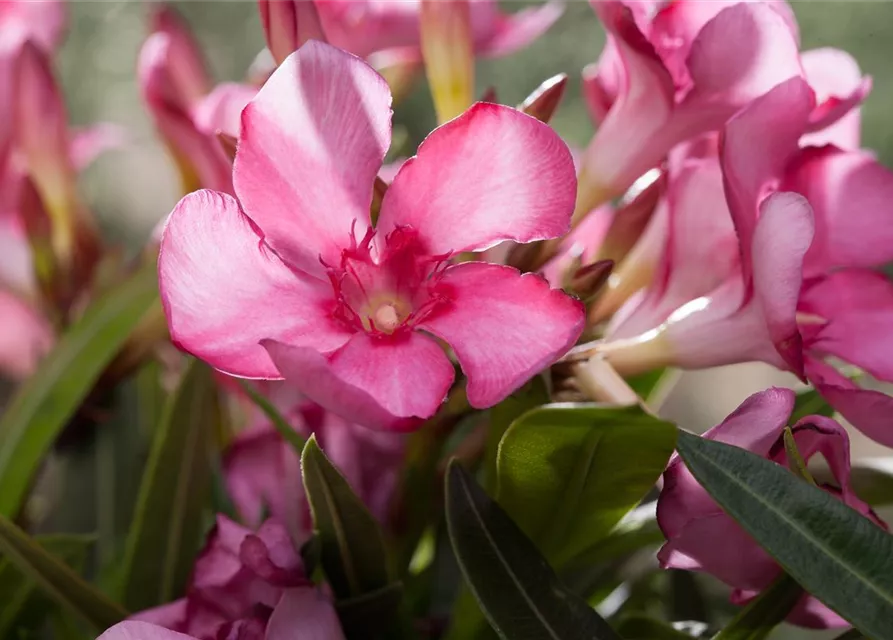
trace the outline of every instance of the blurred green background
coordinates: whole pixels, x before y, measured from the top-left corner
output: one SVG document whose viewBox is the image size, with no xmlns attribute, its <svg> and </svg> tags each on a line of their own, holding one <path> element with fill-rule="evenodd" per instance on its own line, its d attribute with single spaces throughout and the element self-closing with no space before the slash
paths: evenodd
<svg viewBox="0 0 893 640">
<path fill-rule="evenodd" d="M 138 51 L 146 35 L 145 16 L 148 3 L 116 0 L 71 3 L 71 31 L 57 62 L 75 124 L 108 121 L 124 124 L 132 136 L 131 145 L 102 159 L 85 175 L 85 186 L 111 237 L 132 242 L 140 241 L 179 199 L 177 178 L 141 104 L 135 78 Z M 587 2 L 573 0 L 567 3 L 564 15 L 548 34 L 524 51 L 508 58 L 479 62 L 477 78 L 479 96 L 488 86 L 496 89 L 499 100 L 510 105 L 520 101 L 543 80 L 561 71 L 570 75 L 569 93 L 552 123 L 568 142 L 582 147 L 593 131 L 579 94 L 581 69 L 596 60 L 605 37 Z M 893 2 L 793 2 L 800 25 L 804 49 L 831 45 L 851 51 L 865 72 L 874 76 L 874 90 L 864 108 L 864 145 L 877 151 L 886 164 L 893 164 L 893 129 L 887 117 L 893 100 L 893 71 L 890 42 L 893 37 Z M 240 80 L 264 43 L 255 2 L 249 0 L 231 1 L 193 1 L 173 3 L 188 20 L 203 47 L 216 80 Z M 423 82 L 396 111 L 395 124 L 406 124 L 414 141 L 422 138 L 434 125 L 432 106 Z M 527 2 L 504 2 L 506 11 L 521 9 Z"/>
</svg>

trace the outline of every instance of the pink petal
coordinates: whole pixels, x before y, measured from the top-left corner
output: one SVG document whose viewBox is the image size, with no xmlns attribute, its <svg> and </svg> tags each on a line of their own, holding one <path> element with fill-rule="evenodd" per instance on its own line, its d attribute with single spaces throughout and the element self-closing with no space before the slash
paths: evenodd
<svg viewBox="0 0 893 640">
<path fill-rule="evenodd" d="M 830 146 L 804 149 L 790 168 L 780 188 L 800 193 L 808 199 L 816 216 L 816 237 L 805 261 L 806 277 L 817 276 L 838 267 L 871 267 L 883 265 L 893 260 L 893 218 L 890 207 L 893 200 L 893 172 L 882 165 L 869 153 L 862 151 L 845 151 Z"/>
<path fill-rule="evenodd" d="M 122 147 L 129 139 L 128 134 L 124 128 L 118 125 L 110 123 L 102 123 L 74 131 L 71 140 L 69 152 L 73 165 L 79 170 L 84 170 L 96 159 L 105 152 Z"/>
<path fill-rule="evenodd" d="M 363 61 L 324 43 L 310 41 L 281 64 L 243 112 L 241 133 L 233 177 L 237 193 L 245 211 L 260 227 L 268 244 L 294 266 L 312 272 L 321 272 L 320 258 L 329 264 L 337 264 L 343 247 L 348 247 L 351 229 L 361 239 L 368 226 L 373 182 L 390 143 L 391 98 L 385 81 Z"/>
<path fill-rule="evenodd" d="M 404 163 L 385 195 L 378 227 L 380 237 L 399 226 L 409 225 L 417 231 L 431 254 L 483 250 L 506 240 L 526 242 L 560 236 L 568 231 L 575 198 L 576 180 L 572 157 L 566 145 L 550 127 L 510 107 L 478 102 L 462 115 L 436 129 L 420 145 L 417 155 Z"/>
<path fill-rule="evenodd" d="M 801 58 L 807 80 L 815 92 L 818 106 L 811 115 L 811 128 L 816 132 L 805 135 L 800 144 L 820 146 L 824 144 L 833 144 L 841 148 L 855 150 L 859 148 L 861 119 L 858 105 L 866 98 L 871 86 L 871 78 L 863 77 L 855 59 L 847 52 L 831 48 L 822 48 L 803 52 Z"/>
<path fill-rule="evenodd" d="M 807 315 L 825 319 L 825 323 L 817 326 L 807 339 L 807 348 L 814 352 L 834 356 L 856 365 L 878 378 L 893 381 L 893 336 L 890 331 L 893 321 L 893 286 L 886 276 L 877 272 L 865 270 L 846 270 L 836 272 L 822 279 L 807 284 L 801 295 L 799 311 Z"/>
<path fill-rule="evenodd" d="M 334 609 L 329 599 L 316 588 L 307 587 L 286 590 L 270 617 L 265 636 L 265 640 L 343 640 L 344 636 Z"/>
<path fill-rule="evenodd" d="M 266 245 L 249 219 L 242 214 L 235 200 L 222 194 L 204 190 L 186 196 L 172 212 L 162 238 L 159 260 L 159 287 L 172 339 L 181 347 L 224 372 L 241 377 L 276 378 L 281 377 L 259 342 L 264 339 L 276 339 L 295 344 L 310 344 L 323 351 L 330 351 L 342 345 L 348 337 L 327 314 L 327 305 L 332 294 L 329 285 L 292 272 Z"/>
<path fill-rule="evenodd" d="M 347 419 L 371 428 L 401 431 L 413 430 L 423 420 L 433 415 L 444 399 L 454 379 L 453 367 L 439 346 L 429 338 L 413 331 L 383 339 L 377 339 L 365 333 L 355 334 L 345 346 L 326 357 L 313 348 L 301 348 L 273 341 L 265 341 L 264 346 L 287 380 L 313 401 Z"/>
<path fill-rule="evenodd" d="M 3 258 L 0 262 L 0 287 L 27 297 L 36 296 L 38 291 L 32 253 L 21 216 L 20 207 L 22 188 L 21 176 L 8 176 L 0 184 L 0 197 L 3 201 L 0 210 L 0 254 Z M 5 201 L 8 196 L 9 202 Z"/>
<path fill-rule="evenodd" d="M 186 598 L 182 598 L 168 603 L 135 613 L 128 619 L 176 630 L 185 630 L 188 612 L 188 602 Z"/>
<path fill-rule="evenodd" d="M 608 197 L 621 194 L 641 175 L 660 162 L 665 153 L 677 140 L 664 139 L 664 131 L 673 111 L 675 89 L 671 76 L 651 44 L 637 26 L 632 10 L 617 0 L 607 0 L 592 3 L 608 34 L 609 47 L 614 47 L 623 67 L 622 83 L 617 79 L 618 87 L 614 101 L 586 152 L 581 171 L 581 190 L 589 183 L 594 193 L 605 193 Z M 615 63 L 609 57 L 605 65 L 615 65 L 610 74 L 619 76 Z M 588 209 L 596 199 L 594 195 L 583 200 Z M 605 93 L 611 92 L 611 76 Z"/>
<path fill-rule="evenodd" d="M 15 380 L 25 379 L 34 372 L 40 360 L 49 350 L 54 340 L 53 330 L 46 318 L 20 299 L 8 292 L 0 289 L 0 364 L 0 373 Z"/>
<path fill-rule="evenodd" d="M 107 630 L 96 639 L 99 640 L 194 640 L 192 636 L 187 635 L 166 629 L 162 627 L 146 622 L 136 621 L 131 620 L 118 623 Z"/>
<path fill-rule="evenodd" d="M 185 108 L 199 100 L 210 91 L 211 83 L 200 48 L 187 24 L 179 14 L 169 5 L 159 4 L 153 6 L 150 21 L 152 34 L 161 34 L 161 38 L 169 48 L 165 62 L 169 83 L 164 99 Z"/>
<path fill-rule="evenodd" d="M 59 45 L 67 25 L 68 18 L 67 3 L 61 0 L 6 0 L 0 4 L 0 21 L 3 37 L 11 37 L 7 34 L 22 34 L 39 46 L 48 54 L 52 54 Z"/>
<path fill-rule="evenodd" d="M 781 178 L 788 162 L 798 149 L 798 142 L 814 104 L 812 91 L 803 79 L 793 78 L 780 84 L 730 119 L 725 128 L 721 143 L 721 159 L 726 195 L 742 247 L 751 247 L 761 199 Z M 746 250 L 743 255 L 745 276 L 749 277 L 751 268 L 750 256 Z"/>
<path fill-rule="evenodd" d="M 198 130 L 212 136 L 220 132 L 238 138 L 241 127 L 241 114 L 246 105 L 257 95 L 257 89 L 253 86 L 236 83 L 223 83 L 215 87 L 213 91 L 202 99 L 192 110 L 192 117 Z"/>
<path fill-rule="evenodd" d="M 566 352 L 578 340 L 584 325 L 584 309 L 581 303 L 560 291 L 551 289 L 543 278 L 534 274 L 520 275 L 514 268 L 482 263 L 466 263 L 450 267 L 444 273 L 441 283 L 452 303 L 442 312 L 426 318 L 419 327 L 450 343 L 468 379 L 467 391 L 469 404 L 482 409 L 496 404 Z"/>
<path fill-rule="evenodd" d="M 550 0 L 541 6 L 528 8 L 509 15 L 499 15 L 496 19 L 493 29 L 488 33 L 485 39 L 475 41 L 475 52 L 484 57 L 504 57 L 524 48 L 544 34 L 562 15 L 564 8 L 562 0 Z"/>
<path fill-rule="evenodd" d="M 561 289 L 566 271 L 577 259 L 584 265 L 592 262 L 600 251 L 603 241 L 606 236 L 615 216 L 614 208 L 610 205 L 604 205 L 589 213 L 562 241 L 557 255 L 545 265 L 541 271 L 543 275 L 553 287 Z"/>
<path fill-rule="evenodd" d="M 374 52 L 393 47 L 419 47 L 419 2 L 317 2 L 317 8 L 323 29 L 330 44 L 365 58 Z"/>
<path fill-rule="evenodd" d="M 786 619 L 789 623 L 803 627 L 817 629 L 825 629 L 844 628 L 850 626 L 848 622 L 822 603 L 815 597 L 805 594 L 793 609 Z M 731 595 L 730 600 L 733 604 L 744 605 L 748 603 L 760 593 L 755 590 L 737 590 Z"/>
<path fill-rule="evenodd" d="M 806 363 L 806 371 L 809 379 L 826 400 L 848 421 L 870 438 L 884 446 L 893 447 L 893 430 L 888 416 L 893 415 L 893 398 L 879 391 L 862 389 L 846 377 L 837 372 L 834 368 L 815 358 L 807 358 Z"/>
<path fill-rule="evenodd" d="M 583 70 L 581 91 L 591 119 L 594 124 L 598 125 L 602 123 L 619 94 L 624 81 L 624 71 L 623 64 L 613 40 L 608 39 L 597 63 L 587 65 Z"/>
<path fill-rule="evenodd" d="M 803 258 L 809 248 L 814 232 L 814 224 L 812 212 L 806 200 L 800 195 L 787 192 L 773 193 L 763 201 L 760 207 L 760 217 L 754 232 L 752 255 L 754 293 L 761 306 L 771 339 L 779 353 L 794 373 L 803 378 L 803 361 L 801 337 L 796 323 L 796 313 L 803 276 L 802 272 Z"/>
<path fill-rule="evenodd" d="M 258 4 L 268 48 L 278 64 L 282 63 L 289 54 L 296 50 L 305 42 L 310 39 L 325 41 L 325 37 L 314 0 L 260 0 Z"/>
</svg>

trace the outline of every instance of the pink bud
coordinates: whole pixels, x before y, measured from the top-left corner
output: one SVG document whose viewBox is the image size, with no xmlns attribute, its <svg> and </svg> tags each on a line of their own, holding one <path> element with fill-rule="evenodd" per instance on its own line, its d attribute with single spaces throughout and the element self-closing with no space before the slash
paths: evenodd
<svg viewBox="0 0 893 640">
<path fill-rule="evenodd" d="M 281 64 L 284 59 L 309 39 L 326 41 L 314 0 L 258 0 L 258 5 L 268 47 L 277 64 Z"/>
</svg>

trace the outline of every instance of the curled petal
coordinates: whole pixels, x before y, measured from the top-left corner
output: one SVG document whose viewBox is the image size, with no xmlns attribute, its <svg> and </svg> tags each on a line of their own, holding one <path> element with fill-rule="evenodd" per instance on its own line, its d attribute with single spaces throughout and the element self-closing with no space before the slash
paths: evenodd
<svg viewBox="0 0 893 640">
<path fill-rule="evenodd" d="M 172 338 L 179 346 L 224 372 L 241 377 L 280 378 L 279 373 L 260 344 L 261 340 L 271 338 L 295 344 L 311 344 L 325 352 L 342 345 L 348 338 L 329 317 L 325 306 L 332 292 L 328 285 L 294 273 L 266 246 L 258 232 L 231 197 L 204 190 L 186 196 L 172 212 L 163 234 L 159 259 L 159 287 Z"/>
<path fill-rule="evenodd" d="M 831 143 L 847 149 L 857 149 L 859 145 L 860 116 L 858 107 L 865 100 L 871 89 L 871 77 L 863 77 L 855 59 L 845 51 L 829 48 L 823 48 L 804 52 L 801 56 L 806 78 L 815 92 L 818 104 L 810 116 L 809 130 L 816 133 L 804 137 L 803 144 L 819 145 Z"/>
<path fill-rule="evenodd" d="M 315 348 L 295 347 L 275 341 L 264 341 L 264 346 L 287 380 L 313 401 L 348 420 L 375 429 L 398 431 L 409 431 L 434 414 L 444 399 L 454 379 L 454 370 L 440 346 L 428 337 L 412 332 L 379 339 L 363 333 L 355 334 L 343 348 L 327 356 L 321 355 Z"/>
<path fill-rule="evenodd" d="M 324 43 L 309 41 L 280 65 L 242 114 L 242 127 L 233 176 L 236 191 L 245 211 L 262 229 L 266 242 L 295 267 L 311 272 L 321 272 L 320 259 L 335 265 L 340 258 L 342 247 L 348 246 L 351 228 L 360 239 L 368 228 L 372 186 L 390 142 L 391 99 L 386 82 L 363 61 Z"/>
<path fill-rule="evenodd" d="M 510 267 L 480 263 L 465 263 L 447 268 L 441 281 L 442 294 L 450 297 L 450 305 L 424 320 L 419 327 L 446 341 L 453 349 L 468 379 L 467 393 L 470 405 L 480 408 L 492 406 L 510 394 L 530 378 L 568 351 L 581 334 L 584 323 L 583 304 L 560 291 L 551 289 L 542 277 L 532 274 L 522 275 Z"/>
<path fill-rule="evenodd" d="M 576 181 L 572 157 L 566 145 L 550 127 L 510 107 L 478 102 L 461 116 L 436 129 L 421 143 L 417 155 L 404 163 L 385 194 L 378 226 L 380 238 L 398 226 L 410 226 L 418 232 L 426 247 L 434 254 L 483 250 L 506 240 L 528 242 L 560 236 L 568 231 L 573 208 Z"/>
</svg>

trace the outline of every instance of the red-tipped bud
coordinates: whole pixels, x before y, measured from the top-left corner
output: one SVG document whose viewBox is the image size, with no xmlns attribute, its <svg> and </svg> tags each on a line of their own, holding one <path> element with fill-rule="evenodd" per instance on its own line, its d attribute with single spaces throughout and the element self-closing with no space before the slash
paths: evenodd
<svg viewBox="0 0 893 640">
<path fill-rule="evenodd" d="M 461 114 L 472 104 L 474 93 L 474 51 L 469 0 L 421 0 L 421 30 L 422 50 L 431 91 L 439 123 L 443 123 Z"/>
<path fill-rule="evenodd" d="M 614 264 L 613 260 L 602 260 L 577 268 L 568 276 L 565 289 L 577 296 L 585 303 L 592 301 L 601 291 L 613 270 Z"/>
<path fill-rule="evenodd" d="M 519 105 L 519 109 L 525 113 L 547 124 L 559 105 L 564 95 L 568 79 L 567 75 L 562 73 L 552 77 L 544 82 Z"/>
<path fill-rule="evenodd" d="M 277 64 L 281 64 L 287 56 L 296 50 L 305 42 L 310 39 L 326 41 L 314 0 L 258 0 L 259 11 L 268 47 Z"/>
</svg>

